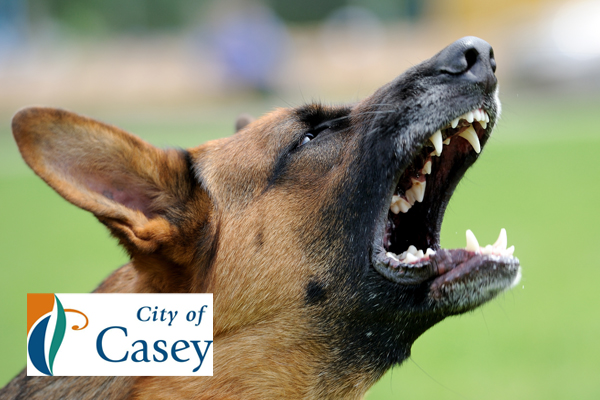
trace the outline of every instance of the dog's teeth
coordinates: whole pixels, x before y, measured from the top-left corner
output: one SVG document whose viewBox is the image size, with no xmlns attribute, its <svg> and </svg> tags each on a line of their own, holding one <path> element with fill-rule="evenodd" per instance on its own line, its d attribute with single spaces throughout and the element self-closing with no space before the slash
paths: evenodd
<svg viewBox="0 0 600 400">
<path fill-rule="evenodd" d="M 400 212 L 405 213 L 410 209 L 412 205 L 406 200 L 402 197 L 401 196 L 393 195 L 392 197 L 392 201 L 390 206 L 390 210 L 395 214 L 397 214 Z"/>
<path fill-rule="evenodd" d="M 468 251 L 474 252 L 478 252 L 480 248 L 477 240 L 475 236 L 471 230 L 467 228 L 466 235 L 466 245 L 465 249 Z"/>
<path fill-rule="evenodd" d="M 399 205 L 399 208 L 402 213 L 405 213 L 409 211 L 412 205 L 407 201 L 403 198 L 401 197 L 397 204 Z"/>
<path fill-rule="evenodd" d="M 474 119 L 474 116 L 472 111 L 468 111 L 464 116 L 464 118 L 467 122 L 472 123 Z"/>
<path fill-rule="evenodd" d="M 451 126 L 453 129 L 456 128 L 459 122 L 461 117 L 455 119 L 451 122 Z"/>
<path fill-rule="evenodd" d="M 488 123 L 490 122 L 490 119 L 488 114 L 484 109 L 483 114 L 484 112 L 485 122 Z"/>
<path fill-rule="evenodd" d="M 390 207 L 390 211 L 391 209 L 392 213 L 397 214 L 400 212 L 400 208 L 398 204 L 398 199 L 400 199 L 400 196 L 394 195 L 392 197 L 392 201 Z"/>
<path fill-rule="evenodd" d="M 485 115 L 485 111 L 481 109 L 479 109 L 477 110 L 478 114 L 478 117 L 476 119 L 477 121 L 484 122 L 486 118 Z"/>
<path fill-rule="evenodd" d="M 436 254 L 435 251 L 430 248 L 427 248 L 426 252 L 425 253 L 426 255 L 431 256 Z"/>
<path fill-rule="evenodd" d="M 411 193 L 411 197 L 416 201 L 421 202 L 423 201 L 426 187 L 426 181 L 421 182 L 415 179 L 411 178 L 412 184 L 411 188 L 406 192 L 408 198 L 409 191 Z M 413 203 L 414 205 L 414 200 Z"/>
<path fill-rule="evenodd" d="M 405 195 L 406 198 L 408 202 L 411 206 L 415 204 L 416 200 L 416 192 L 417 191 L 413 190 L 414 184 L 410 189 L 406 190 Z"/>
<path fill-rule="evenodd" d="M 466 139 L 471 145 L 475 151 L 476 153 L 480 153 L 481 149 L 480 143 L 477 134 L 474 129 L 472 125 L 458 135 Z"/>
<path fill-rule="evenodd" d="M 407 252 L 413 255 L 416 255 L 417 254 L 417 250 L 415 246 L 414 245 L 410 245 L 408 249 L 407 248 Z"/>
<path fill-rule="evenodd" d="M 480 121 L 480 124 L 483 129 L 486 129 L 487 127 L 487 122 L 485 121 Z"/>
<path fill-rule="evenodd" d="M 397 261 L 400 261 L 396 256 L 394 253 L 388 252 L 387 251 L 386 256 L 393 259 Z"/>
<path fill-rule="evenodd" d="M 448 145 L 450 145 L 451 139 L 450 141 L 450 137 L 447 138 L 447 139 L 443 141 L 443 144 Z"/>
<path fill-rule="evenodd" d="M 488 255 L 505 256 L 509 257 L 513 255 L 514 251 L 514 246 L 509 247 L 508 249 L 506 248 L 507 238 L 505 229 L 501 229 L 501 231 L 498 239 L 493 245 L 489 244 L 484 247 L 480 247 L 477 240 L 475 236 L 471 230 L 466 230 L 466 238 L 467 244 L 465 248 L 468 251 L 475 252 L 484 255 Z"/>
<path fill-rule="evenodd" d="M 428 160 L 424 165 L 422 169 L 421 170 L 421 174 L 425 174 L 423 175 L 429 174 L 431 173 L 432 161 L 430 160 Z"/>
<path fill-rule="evenodd" d="M 497 240 L 493 245 L 494 248 L 503 251 L 507 249 L 507 236 L 506 231 L 503 227 L 500 232 L 499 236 Z"/>
<path fill-rule="evenodd" d="M 423 258 L 425 255 L 423 251 L 422 250 L 418 250 L 417 254 L 416 255 L 417 258 Z"/>
<path fill-rule="evenodd" d="M 492 254 L 494 249 L 493 249 L 492 245 L 490 245 L 488 244 L 487 246 L 483 247 L 480 248 L 480 253 L 486 255 L 490 255 Z"/>
<path fill-rule="evenodd" d="M 512 256 L 514 253 L 514 249 L 515 251 L 514 245 L 502 252 L 503 257 L 504 256 Z"/>
<path fill-rule="evenodd" d="M 416 261 L 419 259 L 416 256 L 410 253 L 407 253 L 405 258 L 404 258 L 403 262 L 407 263 L 411 263 Z"/>
<path fill-rule="evenodd" d="M 443 141 L 441 131 L 438 130 L 438 131 L 433 134 L 430 138 L 430 140 L 432 143 L 438 156 L 442 154 L 443 146 Z"/>
</svg>

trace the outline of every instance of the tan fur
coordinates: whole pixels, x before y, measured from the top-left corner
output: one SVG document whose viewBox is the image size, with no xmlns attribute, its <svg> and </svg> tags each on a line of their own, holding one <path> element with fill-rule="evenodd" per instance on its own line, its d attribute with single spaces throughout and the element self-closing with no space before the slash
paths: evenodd
<svg viewBox="0 0 600 400">
<path fill-rule="evenodd" d="M 112 232 L 131 255 L 132 262 L 118 270 L 101 284 L 96 292 L 214 292 L 214 377 L 192 377 L 84 378 L 29 378 L 33 388 L 44 392 L 43 398 L 65 398 L 78 391 L 86 391 L 79 398 L 96 398 L 97 391 L 85 389 L 89 385 L 103 389 L 107 399 L 277 399 L 360 398 L 375 379 L 368 374 L 349 377 L 353 381 L 334 382 L 325 393 L 322 388 L 319 368 L 325 345 L 313 337 L 314 333 L 303 307 L 304 290 L 308 277 L 318 275 L 324 266 L 298 246 L 295 232 L 299 229 L 310 230 L 316 205 L 327 203 L 339 177 L 334 171 L 326 178 L 317 167 L 305 179 L 321 182 L 321 190 L 273 191 L 263 195 L 270 172 L 284 142 L 280 135 L 298 128 L 287 110 L 278 110 L 257 121 L 245 121 L 240 132 L 230 138 L 218 140 L 189 150 L 194 166 L 203 171 L 202 187 L 193 184 L 182 154 L 174 150 L 160 150 L 114 127 L 60 110 L 37 108 L 20 111 L 13 120 L 13 132 L 24 158 L 34 171 L 68 201 L 95 214 Z M 13 398 L 21 389 L 23 375 L 7 386 L 7 398 Z M 51 379 L 59 382 L 54 389 L 48 383 Z M 265 224 L 279 226 L 277 230 L 269 229 Z"/>
</svg>

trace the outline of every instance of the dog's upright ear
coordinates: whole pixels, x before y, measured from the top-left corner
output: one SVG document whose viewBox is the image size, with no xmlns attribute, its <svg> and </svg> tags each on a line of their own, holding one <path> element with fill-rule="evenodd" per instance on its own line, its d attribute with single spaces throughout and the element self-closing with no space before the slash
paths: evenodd
<svg viewBox="0 0 600 400">
<path fill-rule="evenodd" d="M 249 114 L 243 113 L 237 116 L 235 123 L 235 132 L 237 132 L 241 130 L 251 123 L 256 119 Z"/>
<path fill-rule="evenodd" d="M 117 128 L 66 111 L 47 108 L 30 108 L 19 111 L 13 118 L 12 125 L 13 133 L 24 160 L 39 176 L 68 201 L 91 212 L 117 236 L 133 256 L 137 254 L 150 254 L 167 242 L 172 240 L 178 228 L 170 222 L 169 214 L 181 209 L 193 194 L 198 185 L 194 183 L 189 157 L 184 150 L 165 150 L 159 149 Z"/>
</svg>

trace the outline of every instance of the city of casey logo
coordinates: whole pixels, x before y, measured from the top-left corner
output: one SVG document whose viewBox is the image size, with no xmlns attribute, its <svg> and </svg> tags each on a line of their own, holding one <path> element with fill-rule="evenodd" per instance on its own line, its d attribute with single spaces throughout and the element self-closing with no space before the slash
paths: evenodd
<svg viewBox="0 0 600 400">
<path fill-rule="evenodd" d="M 74 325 L 70 328 L 74 330 L 80 330 L 85 329 L 88 325 L 88 319 L 86 315 L 80 311 L 73 309 L 64 309 L 58 297 L 53 294 L 27 294 L 27 352 L 31 362 L 39 372 L 49 376 L 53 376 L 53 367 L 56 356 L 60 348 L 64 338 L 67 325 L 66 318 L 66 313 L 70 312 L 79 314 L 85 318 L 85 322 L 84 326 Z"/>
<path fill-rule="evenodd" d="M 61 293 L 55 294 L 27 294 L 27 376 L 212 376 L 213 364 L 213 294 L 89 293 L 85 294 Z"/>
</svg>

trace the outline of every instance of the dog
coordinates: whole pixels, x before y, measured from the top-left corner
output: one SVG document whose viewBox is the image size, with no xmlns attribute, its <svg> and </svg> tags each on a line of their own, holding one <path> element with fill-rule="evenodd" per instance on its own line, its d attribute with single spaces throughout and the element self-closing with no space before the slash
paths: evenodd
<svg viewBox="0 0 600 400">
<path fill-rule="evenodd" d="M 492 46 L 480 39 L 468 36 L 453 43 L 427 61 L 413 67 L 359 103 L 342 106 L 308 105 L 274 111 L 259 119 L 241 118 L 234 135 L 189 149 L 159 149 L 115 127 L 62 110 L 32 107 L 17 112 L 12 121 L 13 134 L 26 163 L 48 184 L 69 202 L 94 214 L 130 254 L 131 262 L 112 273 L 95 292 L 170 293 L 208 292 L 214 294 L 214 377 L 27 377 L 24 370 L 0 392 L 2 399 L 359 399 L 391 367 L 402 363 L 410 354 L 411 345 L 422 333 L 446 317 L 470 311 L 517 283 L 521 265 L 507 244 L 504 230 L 495 244 L 482 247 L 468 230 L 466 249 L 443 249 L 438 245 L 441 223 L 449 198 L 467 169 L 477 160 L 499 117 L 500 107 Z"/>
</svg>

